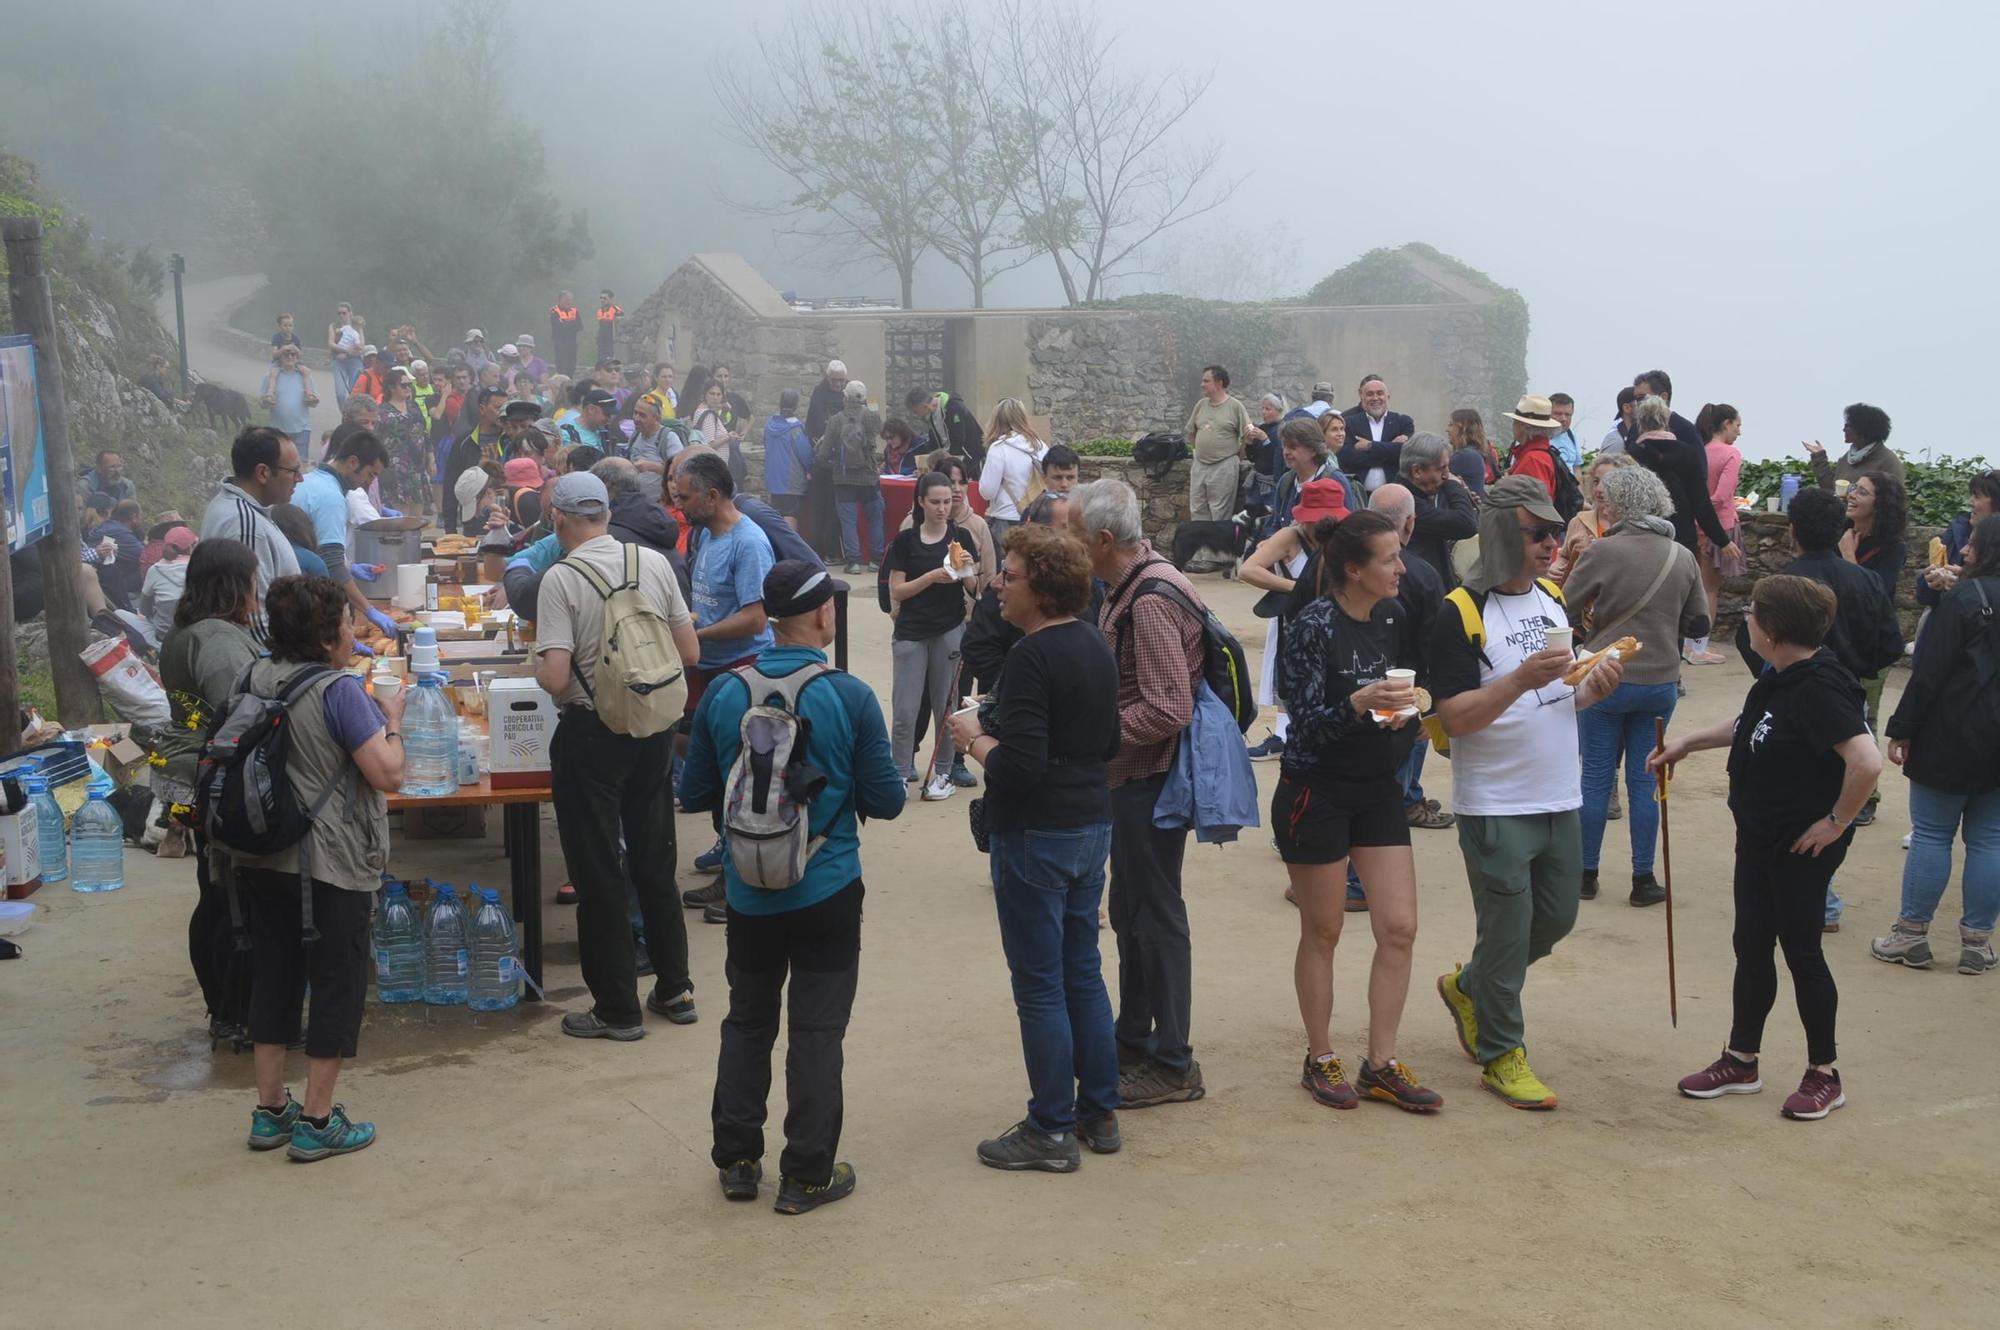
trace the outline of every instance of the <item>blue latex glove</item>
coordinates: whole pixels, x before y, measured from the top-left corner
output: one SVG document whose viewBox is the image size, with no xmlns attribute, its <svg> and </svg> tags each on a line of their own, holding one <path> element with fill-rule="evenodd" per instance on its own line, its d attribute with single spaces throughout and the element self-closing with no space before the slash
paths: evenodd
<svg viewBox="0 0 2000 1330">
<path fill-rule="evenodd" d="M 355 656 L 372 658 L 375 654 L 372 649 L 360 641 L 353 642 L 352 651 Z"/>
<path fill-rule="evenodd" d="M 378 510 L 383 518 L 399 518 L 405 515 L 401 512 L 385 505 Z"/>
<path fill-rule="evenodd" d="M 359 563 L 350 565 L 350 571 L 355 578 L 361 581 L 372 583 L 376 581 L 384 570 L 385 565 L 379 564 L 366 564 Z"/>
<path fill-rule="evenodd" d="M 384 634 L 392 638 L 396 636 L 398 630 L 395 621 L 386 613 L 378 609 L 371 607 L 366 610 L 367 619 Z"/>
</svg>

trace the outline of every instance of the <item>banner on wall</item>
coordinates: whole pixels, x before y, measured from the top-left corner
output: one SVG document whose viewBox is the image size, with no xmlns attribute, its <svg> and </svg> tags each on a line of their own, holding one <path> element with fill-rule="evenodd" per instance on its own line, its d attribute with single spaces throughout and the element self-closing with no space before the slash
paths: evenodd
<svg viewBox="0 0 2000 1330">
<path fill-rule="evenodd" d="M 37 370 L 32 340 L 29 336 L 0 336 L 0 497 L 4 497 L 7 547 L 11 553 L 27 548 L 49 532 L 51 521 L 47 466 L 38 395 Z"/>
</svg>

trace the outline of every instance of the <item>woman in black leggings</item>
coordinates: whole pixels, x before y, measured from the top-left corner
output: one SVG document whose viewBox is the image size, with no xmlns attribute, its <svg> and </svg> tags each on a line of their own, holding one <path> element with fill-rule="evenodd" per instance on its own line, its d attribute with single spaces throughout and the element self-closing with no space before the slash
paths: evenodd
<svg viewBox="0 0 2000 1330">
<path fill-rule="evenodd" d="M 1696 750 L 1729 747 L 1729 803 L 1736 822 L 1733 1024 L 1727 1047 L 1712 1065 L 1679 1081 L 1682 1095 L 1705 1099 L 1762 1090 L 1758 1061 L 1765 1021 L 1778 993 L 1773 945 L 1784 951 L 1807 1039 L 1808 1070 L 1781 1110 L 1788 1119 L 1819 1120 L 1846 1102 L 1835 1063 L 1837 991 L 1821 950 L 1824 892 L 1852 841 L 1853 825 L 1880 771 L 1882 757 L 1866 724 L 1864 689 L 1822 644 L 1836 613 L 1835 596 L 1825 585 L 1799 576 L 1770 576 L 1756 583 L 1747 615 L 1751 643 L 1768 666 L 1749 691 L 1739 717 L 1657 747 L 1648 763 L 1658 777 Z"/>
</svg>

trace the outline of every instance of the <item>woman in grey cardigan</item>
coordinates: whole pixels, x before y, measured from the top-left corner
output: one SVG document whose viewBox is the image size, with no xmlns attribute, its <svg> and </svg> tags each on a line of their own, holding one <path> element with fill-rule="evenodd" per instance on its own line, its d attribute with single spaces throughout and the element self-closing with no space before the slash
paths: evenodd
<svg viewBox="0 0 2000 1330">
<path fill-rule="evenodd" d="M 1655 747 L 1655 720 L 1670 719 L 1677 701 L 1682 641 L 1708 633 L 1707 602 L 1694 557 L 1675 537 L 1672 501 L 1662 480 L 1645 467 L 1620 467 L 1604 473 L 1597 483 L 1597 506 L 1605 533 L 1581 553 L 1564 586 L 1569 611 L 1585 646 L 1595 650 L 1628 635 L 1641 641 L 1643 649 L 1624 663 L 1623 681 L 1605 700 L 1578 715 L 1583 793 L 1581 820 L 1584 857 L 1583 899 L 1596 897 L 1599 860 L 1617 763 L 1624 754 L 1632 868 L 1631 905 L 1648 907 L 1665 899 L 1652 871 L 1659 816 L 1645 756 Z"/>
</svg>

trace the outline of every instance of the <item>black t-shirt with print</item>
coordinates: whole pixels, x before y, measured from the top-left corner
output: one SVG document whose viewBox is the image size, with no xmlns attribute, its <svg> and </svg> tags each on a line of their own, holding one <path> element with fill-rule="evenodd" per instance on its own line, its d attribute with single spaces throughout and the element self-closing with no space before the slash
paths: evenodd
<svg viewBox="0 0 2000 1330">
<path fill-rule="evenodd" d="M 1391 776 L 1410 750 L 1418 730 L 1413 720 L 1393 731 L 1354 709 L 1348 699 L 1358 688 L 1383 679 L 1388 669 L 1411 665 L 1402 604 L 1392 599 L 1377 604 L 1366 622 L 1350 618 L 1330 595 L 1313 601 L 1281 633 L 1280 692 L 1286 704 L 1289 732 L 1282 763 L 1287 769 L 1327 772 L 1353 780 Z"/>
<path fill-rule="evenodd" d="M 1845 774 L 1845 762 L 1835 750 L 1845 741 L 1867 732 L 1864 689 L 1828 649 L 1781 671 L 1768 670 L 1752 685 L 1737 721 L 1729 755 L 1730 805 L 1740 834 L 1762 840 L 1792 840 L 1834 809 Z"/>
<path fill-rule="evenodd" d="M 894 640 L 927 641 L 965 623 L 966 583 L 959 581 L 930 586 L 903 601 L 897 614 Z M 948 523 L 944 538 L 933 544 L 922 541 L 920 526 L 899 532 L 889 546 L 883 572 L 902 571 L 906 581 L 914 581 L 944 564 L 950 544 L 956 540 L 969 554 L 975 548 L 967 532 Z"/>
</svg>

